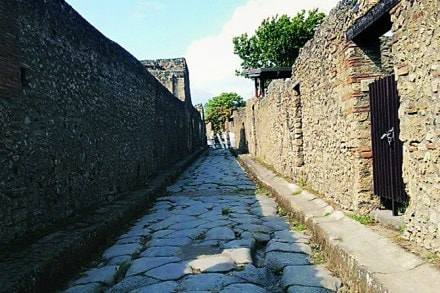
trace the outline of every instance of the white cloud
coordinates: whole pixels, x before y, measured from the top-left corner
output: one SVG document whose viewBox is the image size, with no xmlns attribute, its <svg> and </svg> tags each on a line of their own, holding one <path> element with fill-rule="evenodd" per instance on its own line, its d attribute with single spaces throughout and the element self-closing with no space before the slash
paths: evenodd
<svg viewBox="0 0 440 293">
<path fill-rule="evenodd" d="M 149 10 L 156 10 L 154 11 L 162 10 L 166 7 L 164 4 L 159 2 L 160 1 L 150 1 L 146 0 L 148 1 L 139 1 L 136 5 L 136 10 L 132 15 L 133 17 L 138 18 L 145 18 Z"/>
<path fill-rule="evenodd" d="M 189 67 L 192 91 L 192 99 L 194 103 L 206 102 L 210 98 L 224 92 L 236 92 L 246 99 L 252 96 L 253 88 L 253 82 L 241 77 L 234 77 L 235 70 L 240 68 L 240 60 L 237 56 L 233 54 L 233 46 L 232 41 L 233 37 L 244 33 L 253 34 L 264 19 L 273 16 L 286 14 L 292 17 L 302 10 L 310 10 L 316 8 L 327 13 L 335 6 L 338 0 L 248 0 L 247 3 L 236 8 L 230 20 L 225 23 L 220 33 L 216 35 L 206 37 L 195 41 L 189 46 L 185 55 Z M 201 95 L 208 92 L 212 94 L 209 96 Z"/>
</svg>

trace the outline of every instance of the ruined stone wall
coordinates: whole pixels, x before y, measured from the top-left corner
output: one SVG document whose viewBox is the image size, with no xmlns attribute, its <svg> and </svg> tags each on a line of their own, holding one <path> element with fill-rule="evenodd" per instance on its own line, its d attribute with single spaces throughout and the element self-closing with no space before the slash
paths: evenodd
<svg viewBox="0 0 440 293">
<path fill-rule="evenodd" d="M 277 171 L 298 181 L 304 182 L 345 209 L 364 212 L 379 204 L 372 194 L 370 126 L 369 121 L 368 92 L 361 91 L 361 85 L 375 77 L 385 75 L 385 71 L 376 65 L 376 60 L 370 60 L 364 53 L 368 48 L 360 48 L 352 42 L 345 42 L 345 32 L 359 15 L 368 10 L 374 2 L 369 0 L 362 3 L 354 1 L 342 1 L 330 14 L 321 25 L 317 31 L 314 38 L 305 45 L 293 67 L 292 81 L 274 84 L 269 90 L 268 97 L 261 99 L 254 99 L 248 103 L 246 115 L 246 132 L 248 137 L 250 153 L 272 165 Z M 296 81 L 300 82 L 297 90 L 291 89 Z"/>
<path fill-rule="evenodd" d="M 190 87 L 189 75 L 187 66 L 185 58 L 175 58 L 173 59 L 142 60 L 141 62 L 153 76 L 155 76 L 170 92 L 181 100 L 191 104 Z"/>
<path fill-rule="evenodd" d="M 298 92 L 293 89 L 294 81 L 285 81 L 276 80 L 271 82 L 268 89 L 269 94 L 264 98 L 254 98 L 247 101 L 248 109 L 251 113 L 246 116 L 246 125 L 248 125 L 246 135 L 252 138 L 249 143 L 249 152 L 260 159 L 273 166 L 276 171 L 282 174 L 296 178 L 303 175 L 298 174 L 302 165 L 303 165 L 301 111 L 301 106 Z"/>
<path fill-rule="evenodd" d="M 71 216 L 111 200 L 125 191 L 141 188 L 148 184 L 149 178 L 201 145 L 203 125 L 198 111 L 189 104 L 182 102 L 175 97 L 146 70 L 144 66 L 120 46 L 106 38 L 89 24 L 66 3 L 58 0 L 9 1 L 5 3 L 15 3 L 16 15 L 8 14 L 9 5 L 1 6 L 0 15 L 1 22 L 16 21 L 17 29 L 11 31 L 10 43 L 0 43 L 1 61 L 13 62 L 15 67 L 26 64 L 27 68 L 21 78 L 21 85 L 14 89 L 15 96 L 0 96 L 0 163 L 0 244 L 4 244 L 18 237 L 47 228 Z M 18 54 L 4 57 L 4 45 L 13 48 L 16 39 Z"/>
<path fill-rule="evenodd" d="M 291 81 L 285 81 L 284 90 L 282 85 L 272 86 L 266 98 L 255 98 L 247 102 L 245 127 L 250 153 L 270 164 L 279 172 L 296 180 L 305 180 L 307 185 L 345 209 L 365 213 L 380 205 L 378 197 L 373 194 L 371 133 L 368 84 L 378 78 L 395 73 L 401 103 L 399 114 L 401 133 L 400 138 L 404 143 L 403 166 L 403 177 L 410 200 L 405 216 L 406 237 L 434 251 L 440 251 L 440 228 L 439 117 L 440 113 L 439 90 L 440 85 L 439 30 L 439 2 L 434 0 L 414 1 L 403 1 L 391 10 L 392 35 L 375 40 L 370 39 L 357 43 L 346 40 L 345 34 L 357 18 L 361 17 L 379 1 L 363 1 L 347 0 L 341 2 L 331 12 L 316 32 L 315 37 L 305 45 L 293 66 L 292 79 L 299 80 L 299 96 L 295 96 L 288 86 Z M 295 115 L 295 99 L 299 99 L 301 121 L 302 135 L 302 152 L 288 152 L 286 148 L 292 150 L 296 127 L 290 128 L 292 119 Z M 303 160 L 302 166 L 295 163 L 299 160 Z"/>
<path fill-rule="evenodd" d="M 388 64 L 384 69 L 374 49 L 380 47 L 370 46 L 359 47 L 355 42 L 345 40 L 345 33 L 358 17 L 362 15 L 372 7 L 373 1 L 360 3 L 356 1 L 341 1 L 316 32 L 315 37 L 305 45 L 293 67 L 293 76 L 301 81 L 300 87 L 302 110 L 302 120 L 304 148 L 304 167 L 305 179 L 308 185 L 347 210 L 354 210 L 364 213 L 378 205 L 378 199 L 372 195 L 372 161 L 370 125 L 368 83 L 375 78 L 387 75 Z"/>
<path fill-rule="evenodd" d="M 420 243 L 425 247 L 440 252 L 440 94 L 440 3 L 435 0 L 425 0 L 423 1 L 403 1 L 392 11 L 393 31 L 393 50 L 398 89 L 401 100 L 399 115 L 401 126 L 400 137 L 404 144 L 403 152 L 403 176 L 410 199 L 409 205 L 405 214 L 406 230 L 405 235 L 410 239 Z"/>
</svg>

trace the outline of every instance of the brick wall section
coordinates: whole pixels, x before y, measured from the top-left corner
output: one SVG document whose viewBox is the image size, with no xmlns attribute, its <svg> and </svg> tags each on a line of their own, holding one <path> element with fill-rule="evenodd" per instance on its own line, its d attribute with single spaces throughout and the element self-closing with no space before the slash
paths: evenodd
<svg viewBox="0 0 440 293">
<path fill-rule="evenodd" d="M 0 6 L 0 107 L 3 107 L 4 99 L 9 98 L 17 98 L 20 92 L 21 87 L 20 76 L 20 64 L 18 48 L 17 46 L 18 40 L 17 11 L 17 3 L 13 0 L 4 0 Z"/>
<path fill-rule="evenodd" d="M 379 1 L 343 0 L 332 11 L 317 31 L 314 38 L 305 45 L 292 68 L 292 79 L 300 81 L 300 95 L 296 97 L 287 85 L 292 81 L 285 81 L 285 86 L 278 84 L 270 86 L 268 97 L 248 100 L 245 117 L 246 134 L 250 153 L 270 164 L 279 172 L 299 181 L 305 180 L 308 185 L 344 209 L 365 213 L 380 205 L 378 196 L 373 195 L 372 158 L 368 83 L 377 78 L 396 73 L 401 103 L 399 113 L 401 132 L 400 139 L 404 142 L 403 175 L 410 201 L 405 217 L 406 237 L 434 251 L 440 251 L 440 184 L 439 161 L 440 113 L 439 90 L 440 86 L 439 29 L 439 4 L 436 0 L 412 1 L 402 1 L 391 11 L 394 33 L 391 38 L 383 37 L 375 42 L 370 40 L 366 45 L 345 40 L 345 34 L 357 18 L 361 17 Z M 295 117 L 295 102 L 297 98 L 300 104 L 301 130 L 289 126 Z M 302 152 L 293 152 L 293 140 L 302 133 Z M 303 159 L 303 164 L 295 163 Z"/>
<path fill-rule="evenodd" d="M 392 11 L 393 31 L 393 49 L 398 90 L 401 97 L 401 105 L 399 111 L 399 116 L 401 123 L 401 139 L 404 143 L 403 156 L 403 174 L 410 200 L 409 206 L 405 216 L 407 230 L 405 234 L 409 239 L 420 243 L 425 247 L 440 252 L 440 93 L 440 3 L 435 0 L 425 0 L 423 1 L 404 1 Z"/>
<path fill-rule="evenodd" d="M 47 228 L 71 216 L 111 200 L 124 192 L 145 186 L 149 178 L 201 145 L 203 125 L 198 111 L 189 104 L 180 101 L 174 96 L 147 71 L 144 66 L 120 46 L 106 38 L 83 19 L 65 1 L 26 1 L 17 1 L 18 27 L 18 47 L 21 61 L 29 66 L 25 77 L 28 84 L 22 89 L 22 98 L 9 100 L 6 104 L 1 101 L 2 113 L 0 124 L 2 132 L 0 139 L 0 202 L 0 243 L 4 244 L 18 237 Z M 14 134 L 3 136 L 3 131 Z"/>
</svg>

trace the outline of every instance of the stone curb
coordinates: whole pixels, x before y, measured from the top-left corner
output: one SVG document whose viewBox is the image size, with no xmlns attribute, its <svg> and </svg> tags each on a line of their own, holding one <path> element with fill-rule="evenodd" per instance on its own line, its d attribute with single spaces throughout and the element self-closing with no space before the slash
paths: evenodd
<svg viewBox="0 0 440 293">
<path fill-rule="evenodd" d="M 82 217 L 79 222 L 76 221 L 49 234 L 30 244 L 18 249 L 0 262 L 0 292 L 51 292 L 68 280 L 69 276 L 76 271 L 95 253 L 107 242 L 113 238 L 124 226 L 152 204 L 156 198 L 165 192 L 165 188 L 192 163 L 205 152 L 207 148 L 201 148 L 169 168 L 161 172 L 149 182 L 147 188 L 133 192 L 121 194 L 120 198 L 105 205 Z"/>
<path fill-rule="evenodd" d="M 263 167 L 251 159 L 250 155 L 239 155 L 238 160 L 251 177 L 272 191 L 279 203 L 291 211 L 296 218 L 304 223 L 311 232 L 313 238 L 325 252 L 329 261 L 329 266 L 342 280 L 349 288 L 351 292 L 436 292 L 440 286 L 440 272 L 437 268 L 415 255 L 406 251 L 397 244 L 373 231 L 369 228 L 345 216 L 343 212 L 335 210 L 323 200 L 306 191 L 298 192 L 302 189 L 278 176 L 273 172 Z"/>
</svg>

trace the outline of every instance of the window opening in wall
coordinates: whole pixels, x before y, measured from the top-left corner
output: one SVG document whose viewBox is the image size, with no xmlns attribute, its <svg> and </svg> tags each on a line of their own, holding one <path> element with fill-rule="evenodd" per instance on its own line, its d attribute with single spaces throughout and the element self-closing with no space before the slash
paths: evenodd
<svg viewBox="0 0 440 293">
<path fill-rule="evenodd" d="M 173 74 L 172 79 L 172 92 L 174 96 L 178 97 L 178 80 L 176 76 L 176 75 Z"/>
</svg>

